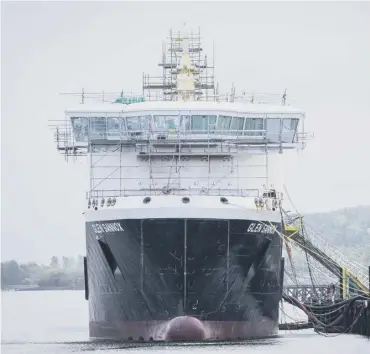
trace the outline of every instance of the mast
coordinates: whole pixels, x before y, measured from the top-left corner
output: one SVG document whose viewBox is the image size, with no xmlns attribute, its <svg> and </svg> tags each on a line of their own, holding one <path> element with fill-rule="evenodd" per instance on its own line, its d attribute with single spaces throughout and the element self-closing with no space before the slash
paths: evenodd
<svg viewBox="0 0 370 354">
<path fill-rule="evenodd" d="M 180 64 L 178 69 L 177 80 L 177 92 L 181 101 L 195 100 L 195 87 L 194 68 L 191 62 L 189 52 L 189 37 L 187 32 L 185 30 L 182 40 L 182 55 L 180 60 Z"/>
<path fill-rule="evenodd" d="M 162 60 L 158 65 L 163 68 L 162 75 L 155 76 L 143 75 L 143 94 L 146 101 L 160 100 L 169 101 L 173 101 L 186 99 L 203 100 L 214 100 L 215 85 L 214 72 L 214 59 L 204 55 L 201 43 L 200 30 L 196 33 L 186 30 L 176 33 L 171 30 L 166 44 L 163 45 Z M 179 86 L 181 93 L 179 92 Z"/>
</svg>

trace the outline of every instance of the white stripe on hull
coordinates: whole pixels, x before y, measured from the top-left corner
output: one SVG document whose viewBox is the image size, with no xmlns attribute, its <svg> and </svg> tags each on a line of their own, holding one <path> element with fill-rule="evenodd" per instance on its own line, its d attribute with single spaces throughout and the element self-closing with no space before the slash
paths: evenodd
<svg viewBox="0 0 370 354">
<path fill-rule="evenodd" d="M 86 222 L 99 221 L 103 221 L 122 219 L 156 219 L 173 218 L 206 219 L 249 220 L 281 222 L 281 215 L 278 209 L 274 211 L 262 210 L 258 210 L 254 204 L 254 198 L 232 197 L 227 198 L 229 204 L 225 204 L 220 201 L 220 197 L 208 196 L 189 196 L 190 202 L 186 204 L 182 202 L 183 196 L 151 196 L 151 201 L 147 204 L 143 204 L 144 197 L 127 197 L 117 198 L 116 206 L 102 207 L 98 203 L 98 210 L 88 209 L 85 214 Z"/>
</svg>

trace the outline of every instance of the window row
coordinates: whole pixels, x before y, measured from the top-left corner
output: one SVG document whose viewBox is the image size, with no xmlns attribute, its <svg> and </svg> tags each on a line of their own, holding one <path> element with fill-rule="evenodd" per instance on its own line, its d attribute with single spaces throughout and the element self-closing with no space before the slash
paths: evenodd
<svg viewBox="0 0 370 354">
<path fill-rule="evenodd" d="M 211 133 L 233 135 L 238 135 L 261 136 L 267 133 L 271 134 L 288 133 L 295 133 L 299 119 L 297 118 L 286 118 L 282 119 L 276 118 L 252 118 L 236 117 L 220 115 L 194 115 L 190 116 L 166 115 L 156 115 L 152 116 L 135 116 L 122 118 L 118 117 L 113 117 L 71 118 L 76 141 L 87 141 L 89 135 L 93 139 L 102 139 L 118 137 L 129 133 L 132 135 L 138 135 L 148 132 L 165 133 L 180 131 L 190 132 L 192 134 L 207 134 Z"/>
</svg>

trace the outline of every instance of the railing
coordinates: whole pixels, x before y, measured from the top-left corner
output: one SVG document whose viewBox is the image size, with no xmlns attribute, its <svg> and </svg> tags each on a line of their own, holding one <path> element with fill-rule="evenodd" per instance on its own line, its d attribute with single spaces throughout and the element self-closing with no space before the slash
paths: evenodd
<svg viewBox="0 0 370 354">
<path fill-rule="evenodd" d="M 339 287 L 333 288 L 330 284 L 324 285 L 314 285 L 310 284 L 308 285 L 290 285 L 284 286 L 284 294 L 294 297 L 302 303 L 306 303 L 328 302 L 332 302 L 336 300 L 341 298 L 341 293 Z"/>
<path fill-rule="evenodd" d="M 308 227 L 309 229 L 308 233 L 310 238 L 316 246 L 321 250 L 329 257 L 339 265 L 345 269 L 349 276 L 353 277 L 366 287 L 369 283 L 369 276 L 367 268 L 359 264 L 349 260 L 339 249 L 332 244 L 325 240 L 323 236 L 312 229 Z"/>
<path fill-rule="evenodd" d="M 273 93 L 263 93 L 243 92 L 236 94 L 232 92 L 209 95 L 201 95 L 195 100 L 200 101 L 234 102 L 238 102 L 254 104 L 268 104 L 287 105 L 287 96 L 286 92 L 277 94 Z M 141 99 L 144 95 L 131 92 L 106 92 L 103 90 L 99 92 L 85 92 L 82 88 L 81 92 L 71 92 L 69 93 L 65 92 L 60 94 L 63 95 L 79 98 L 79 103 L 83 104 L 86 103 L 114 103 L 116 99 L 125 98 Z M 145 100 L 150 101 L 161 101 L 163 98 L 163 92 L 159 93 L 153 91 L 150 96 L 145 96 Z M 158 77 L 158 86 L 163 86 L 163 77 Z M 174 95 L 175 100 L 177 100 L 177 95 Z M 214 85 L 213 80 L 210 84 Z M 173 84 L 175 88 L 175 83 L 173 83 Z M 121 104 L 118 101 L 117 104 Z"/>
<path fill-rule="evenodd" d="M 322 258 L 321 252 L 326 257 L 329 262 L 343 269 L 343 274 L 335 274 L 337 275 L 351 280 L 360 288 L 368 292 L 370 289 L 366 289 L 369 283 L 369 274 L 367 268 L 357 263 L 350 260 L 334 245 L 330 243 L 319 233 L 307 224 L 305 224 L 304 235 L 302 232 L 301 218 L 299 217 L 295 220 L 291 220 L 286 224 L 290 226 L 290 232 L 293 232 L 287 237 L 299 247 L 303 249 L 307 249 L 308 253 L 310 251 L 310 247 L 314 247 L 316 250 L 312 256 L 317 258 L 318 257 Z M 307 243 L 303 242 L 298 242 L 293 235 L 300 235 L 307 236 Z M 308 247 L 311 242 L 312 246 Z"/>
<path fill-rule="evenodd" d="M 86 131 L 86 135 L 78 132 L 73 133 L 72 125 L 69 121 L 64 121 L 58 125 L 54 124 L 50 126 L 54 131 L 55 142 L 66 148 L 75 146 L 79 144 L 108 145 L 110 141 L 117 143 L 121 141 L 125 142 L 150 141 L 154 143 L 167 144 L 172 144 L 176 142 L 183 144 L 194 142 L 206 142 L 210 144 L 228 141 L 233 144 L 284 144 L 294 144 L 308 140 L 313 137 L 307 133 L 298 134 L 293 131 L 279 132 L 274 133 L 269 132 L 265 129 L 251 130 L 219 130 L 215 129 L 205 130 L 163 129 L 151 129 L 129 130 L 119 131 L 115 130 L 107 131 L 96 130 L 94 132 L 90 126 Z"/>
<path fill-rule="evenodd" d="M 111 190 L 93 190 L 87 193 L 86 196 L 87 199 L 94 199 L 119 197 L 136 196 L 145 196 L 166 195 L 193 196 L 197 195 L 218 196 L 231 196 L 254 197 L 259 197 L 259 189 L 232 189 L 196 188 L 185 189 L 171 188 L 168 189 L 164 188 L 148 188 L 146 189 L 133 189 Z"/>
<path fill-rule="evenodd" d="M 79 103 L 83 104 L 87 103 L 92 104 L 90 103 L 96 104 L 115 103 L 116 100 L 122 98 L 131 98 L 138 99 L 142 98 L 142 94 L 136 94 L 132 92 L 123 92 L 125 91 L 117 92 L 106 92 L 103 90 L 99 92 L 85 92 L 83 88 L 80 92 L 73 92 L 67 93 L 68 92 L 60 93 L 61 95 L 79 98 Z M 118 102 L 115 104 L 122 105 L 126 104 Z"/>
<path fill-rule="evenodd" d="M 232 93 L 228 93 L 216 95 L 212 96 L 211 98 L 219 102 L 238 102 L 252 104 L 267 104 L 286 105 L 286 93 L 281 94 L 259 93 L 244 93 L 239 94 L 235 95 Z"/>
<path fill-rule="evenodd" d="M 188 141 L 203 141 L 216 142 L 228 140 L 251 139 L 262 141 L 267 138 L 267 130 L 200 130 L 168 129 L 154 129 L 152 130 L 139 130 L 123 131 L 119 136 L 115 136 L 117 140 L 149 140 L 164 143 L 168 142 L 172 143 L 176 141 L 181 141 L 181 143 L 185 143 Z"/>
</svg>

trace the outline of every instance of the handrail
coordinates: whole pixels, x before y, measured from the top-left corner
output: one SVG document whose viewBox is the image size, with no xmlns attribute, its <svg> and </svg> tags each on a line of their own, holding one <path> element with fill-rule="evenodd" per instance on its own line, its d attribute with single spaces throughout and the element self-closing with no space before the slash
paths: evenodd
<svg viewBox="0 0 370 354">
<path fill-rule="evenodd" d="M 260 191 L 257 189 L 230 189 L 220 188 L 216 189 L 212 188 L 191 188 L 183 189 L 171 188 L 167 195 L 199 195 L 218 196 L 222 196 L 226 195 L 231 196 L 254 197 L 259 197 Z M 163 194 L 163 188 L 146 188 L 144 189 L 133 189 L 111 190 L 92 190 L 87 193 L 86 198 L 87 199 L 115 197 L 138 196 L 148 196 L 159 195 Z"/>
<path fill-rule="evenodd" d="M 87 133 L 88 140 L 101 139 L 112 137 L 116 137 L 118 140 L 127 137 L 132 138 L 137 137 L 138 139 L 143 137 L 150 138 L 164 137 L 169 138 L 179 137 L 183 138 L 189 136 L 193 137 L 200 136 L 208 136 L 214 139 L 221 136 L 230 138 L 241 137 L 265 138 L 267 137 L 271 138 L 276 137 L 292 136 L 293 138 L 294 132 L 293 131 L 281 132 L 281 131 L 273 133 L 265 129 L 241 130 L 234 130 L 228 129 L 224 130 L 212 129 L 207 130 L 183 129 L 146 129 L 124 130 L 114 130 L 108 131 L 108 129 L 92 131 L 91 126 Z M 70 135 L 77 135 L 73 130 L 72 125 L 66 123 L 62 125 L 48 125 L 55 130 L 58 128 L 64 135 L 67 130 Z M 304 138 L 310 138 L 313 136 L 306 133 L 295 134 L 300 140 Z"/>
<path fill-rule="evenodd" d="M 369 293 L 370 289 L 366 288 L 369 281 L 369 276 L 365 268 L 349 260 L 335 245 L 331 244 L 318 233 L 314 230 L 310 230 L 309 235 L 309 240 L 312 244 L 312 246 L 324 254 L 330 262 L 332 264 L 334 264 L 343 269 L 343 277 L 345 276 L 349 278 L 364 292 Z M 289 222 L 285 227 L 285 231 L 288 231 L 288 235 L 286 235 L 286 241 L 292 241 L 299 247 L 313 252 L 310 253 L 314 258 L 321 257 L 318 253 L 316 254 L 313 249 L 307 248 L 307 244 L 302 244 L 295 239 L 294 236 L 303 231 L 302 226 L 302 217 L 300 216 L 295 220 L 285 220 Z"/>
<path fill-rule="evenodd" d="M 200 101 L 235 102 L 243 102 L 253 104 L 278 104 L 283 106 L 286 105 L 286 93 L 265 93 L 241 92 L 237 94 L 228 93 L 210 94 L 203 96 L 201 95 L 195 100 Z M 80 103 L 83 104 L 90 100 L 102 103 L 112 103 L 117 99 L 124 97 L 136 99 L 143 97 L 143 94 L 125 91 L 115 92 L 107 91 L 97 91 L 91 92 L 82 90 L 79 92 L 62 92 L 60 95 L 80 98 Z M 148 95 L 144 96 L 146 101 L 156 102 L 163 101 L 162 95 L 158 94 L 156 95 Z M 163 86 L 163 76 L 158 77 L 158 85 Z M 214 82 L 210 83 L 214 85 Z M 120 102 L 115 104 L 121 104 Z"/>
</svg>

